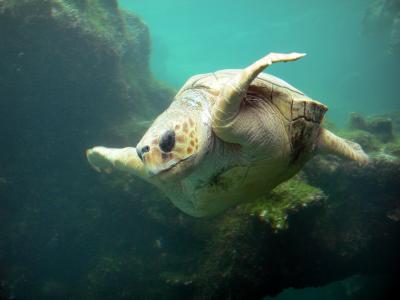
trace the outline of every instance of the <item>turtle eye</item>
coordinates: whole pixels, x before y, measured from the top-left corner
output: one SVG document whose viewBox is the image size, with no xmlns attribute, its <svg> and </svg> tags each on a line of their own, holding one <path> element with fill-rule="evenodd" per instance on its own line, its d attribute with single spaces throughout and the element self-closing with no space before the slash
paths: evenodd
<svg viewBox="0 0 400 300">
<path fill-rule="evenodd" d="M 162 151 L 167 153 L 170 152 L 173 148 L 175 144 L 175 132 L 172 130 L 167 130 L 162 136 L 160 140 L 159 146 Z"/>
</svg>

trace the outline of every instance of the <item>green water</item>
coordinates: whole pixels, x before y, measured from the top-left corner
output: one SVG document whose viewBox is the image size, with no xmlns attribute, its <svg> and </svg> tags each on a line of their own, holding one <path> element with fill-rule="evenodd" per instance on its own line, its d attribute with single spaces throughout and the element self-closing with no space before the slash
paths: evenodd
<svg viewBox="0 0 400 300">
<path fill-rule="evenodd" d="M 151 59 L 152 69 L 156 77 L 178 88 L 192 75 L 221 69 L 242 68 L 269 52 L 304 52 L 309 55 L 301 61 L 295 63 L 275 65 L 266 71 L 287 81 L 312 97 L 328 105 L 329 111 L 328 118 L 338 123 L 344 123 L 349 112 L 356 111 L 366 114 L 377 114 L 398 109 L 399 103 L 398 81 L 400 77 L 400 54 L 390 54 L 388 48 L 388 32 L 379 33 L 379 37 L 370 37 L 363 27 L 363 23 L 368 5 L 373 1 L 361 0 L 348 0 L 330 1 L 308 0 L 301 1 L 289 0 L 278 1 L 264 0 L 238 0 L 234 1 L 214 0 L 193 1 L 179 0 L 168 1 L 150 0 L 120 0 L 121 7 L 134 11 L 140 15 L 149 27 L 152 39 L 152 54 Z"/>
<path fill-rule="evenodd" d="M 0 300 L 59 300 L 224 299 L 272 299 L 381 300 L 398 286 L 400 215 L 400 91 L 400 0 L 295 1 L 246 0 L 0 0 Z M 170 102 L 174 94 L 190 76 L 222 69 L 242 68 L 270 52 L 306 52 L 307 56 L 299 61 L 271 66 L 266 71 L 287 81 L 313 98 L 329 105 L 328 120 L 345 129 L 340 130 L 327 121 L 325 125 L 341 136 L 359 143 L 372 158 L 371 164 L 362 167 L 335 157 L 322 156 L 309 161 L 296 178 L 255 202 L 246 202 L 212 218 L 196 219 L 181 212 L 158 189 L 141 180 L 119 172 L 95 172 L 87 161 L 86 150 L 98 145 L 113 147 L 135 147 L 152 121 Z M 384 115 L 379 118 L 364 119 L 364 128 L 345 127 L 352 111 L 366 115 Z M 218 175 L 208 185 L 220 184 Z M 118 8 L 133 12 L 128 15 Z"/>
</svg>

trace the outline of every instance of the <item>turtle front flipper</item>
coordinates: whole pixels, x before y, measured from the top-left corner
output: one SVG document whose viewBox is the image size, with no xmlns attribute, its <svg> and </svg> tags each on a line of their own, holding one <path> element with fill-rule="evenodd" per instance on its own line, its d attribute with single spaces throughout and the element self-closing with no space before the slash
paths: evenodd
<svg viewBox="0 0 400 300">
<path fill-rule="evenodd" d="M 87 158 L 90 164 L 96 171 L 109 173 L 113 171 L 114 169 L 127 172 L 140 177 L 145 178 L 147 177 L 144 166 L 137 153 L 136 148 L 130 147 L 120 149 L 116 149 L 103 147 L 94 147 L 94 148 L 87 150 L 86 153 Z"/>
<path fill-rule="evenodd" d="M 251 83 L 262 71 L 273 63 L 282 62 L 294 61 L 305 56 L 303 53 L 293 53 L 287 54 L 271 53 L 244 69 L 229 81 L 226 84 L 221 91 L 212 110 L 212 126 L 216 135 L 227 142 L 240 143 L 240 139 L 230 130 L 232 121 L 235 119 L 239 111 L 241 102 L 247 91 L 247 90 Z"/>
</svg>

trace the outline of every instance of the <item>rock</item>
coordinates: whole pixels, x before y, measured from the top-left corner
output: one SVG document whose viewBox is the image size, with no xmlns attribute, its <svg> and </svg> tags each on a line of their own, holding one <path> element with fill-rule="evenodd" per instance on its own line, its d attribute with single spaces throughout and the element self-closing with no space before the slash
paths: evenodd
<svg viewBox="0 0 400 300">
<path fill-rule="evenodd" d="M 289 216 L 287 228 L 277 232 L 265 224 L 256 215 L 252 217 L 241 214 L 224 224 L 229 216 L 223 216 L 216 226 L 212 240 L 208 244 L 208 254 L 197 275 L 195 299 L 217 299 L 229 297 L 233 299 L 260 299 L 266 295 L 275 295 L 285 288 L 300 288 L 323 285 L 359 273 L 372 275 L 381 273 L 395 277 L 399 260 L 400 243 L 397 237 L 400 232 L 400 222 L 398 222 L 398 212 L 400 205 L 400 192 L 399 188 L 400 162 L 374 161 L 368 166 L 361 168 L 352 163 L 331 162 L 330 158 L 318 157 L 310 163 L 304 172 L 310 183 L 321 188 L 329 196 L 327 200 L 315 202 Z"/>
<path fill-rule="evenodd" d="M 375 117 L 371 117 L 366 120 L 360 115 L 356 113 L 352 113 L 350 116 L 350 128 L 354 130 L 361 130 L 366 131 L 376 136 L 384 143 L 390 142 L 394 140 L 393 121 L 389 118 L 377 116 Z"/>
<path fill-rule="evenodd" d="M 386 143 L 394 140 L 393 128 L 392 121 L 391 119 L 383 118 L 375 118 L 368 122 L 368 126 L 367 130 L 373 134 L 374 134 L 380 138 L 382 142 Z"/>
<path fill-rule="evenodd" d="M 398 54 L 400 50 L 400 0 L 376 0 L 371 2 L 365 14 L 363 22 L 364 34 L 378 39 L 378 41 L 387 45 L 388 52 L 394 55 Z"/>
<path fill-rule="evenodd" d="M 357 113 L 351 113 L 350 116 L 350 128 L 353 129 L 358 130 L 356 129 L 362 130 L 366 130 L 367 126 L 365 119 L 359 114 Z"/>
<path fill-rule="evenodd" d="M 400 111 L 396 111 L 398 112 L 392 112 L 384 116 L 387 118 L 391 119 L 393 122 L 393 127 L 395 134 L 399 135 L 400 133 Z"/>
<path fill-rule="evenodd" d="M 384 150 L 391 155 L 398 158 L 399 160 L 400 156 L 400 144 L 398 143 L 391 143 L 387 145 Z"/>
<path fill-rule="evenodd" d="M 84 154 L 85 149 L 99 143 L 111 145 L 119 144 L 126 145 L 140 135 L 131 120 L 138 116 L 148 119 L 153 118 L 172 96 L 172 91 L 153 79 L 148 66 L 150 46 L 148 29 L 138 16 L 118 10 L 117 0 L 95 0 L 91 1 L 73 0 L 9 0 L 0 2 L 0 33 L 2 40 L 0 47 L 0 60 L 2 67 L 0 89 L 1 100 L 0 119 L 0 134 L 3 140 L 0 152 L 2 171 L 9 180 L 19 185 L 34 186 L 37 193 L 45 195 L 49 185 L 69 188 L 67 183 L 75 180 L 78 174 L 91 178 Z M 42 176 L 38 176 L 43 170 L 47 170 Z"/>
<path fill-rule="evenodd" d="M 360 144 L 362 147 L 371 157 L 386 160 L 396 160 L 400 158 L 400 145 L 399 140 L 396 136 L 396 132 L 398 135 L 399 121 L 398 113 L 392 113 L 387 115 L 370 117 L 365 120 L 361 115 L 353 113 L 350 118 L 350 130 L 340 130 L 337 134 Z"/>
<path fill-rule="evenodd" d="M 117 0 L 0 0 L 0 134 L 1 138 L 0 157 L 0 181 L 0 282 L 8 282 L 0 291 L 0 299 L 38 299 L 58 297 L 59 287 L 63 287 L 64 298 L 73 293 L 79 298 L 90 299 L 87 282 L 81 283 L 72 278 L 87 278 L 94 262 L 103 263 L 101 249 L 117 248 L 121 240 L 128 241 L 134 239 L 136 228 L 131 228 L 124 232 L 121 228 L 129 227 L 129 219 L 144 223 L 140 211 L 143 207 L 122 192 L 115 192 L 101 183 L 101 179 L 86 162 L 85 150 L 95 144 L 126 145 L 131 143 L 137 133 L 131 120 L 138 116 L 151 120 L 172 98 L 172 91 L 154 80 L 148 66 L 150 43 L 148 28 L 136 15 L 118 10 Z M 119 257 L 119 261 L 132 262 L 132 258 Z M 135 195 L 148 192 L 144 187 Z M 54 232 L 59 233 L 55 243 Z M 92 286 L 98 287 L 100 280 Z"/>
</svg>

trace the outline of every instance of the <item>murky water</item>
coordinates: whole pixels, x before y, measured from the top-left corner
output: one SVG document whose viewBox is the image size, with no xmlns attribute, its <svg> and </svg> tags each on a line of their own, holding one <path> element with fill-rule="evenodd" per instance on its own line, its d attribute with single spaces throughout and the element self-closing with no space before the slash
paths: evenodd
<svg viewBox="0 0 400 300">
<path fill-rule="evenodd" d="M 85 0 L 0 0 L 0 300 L 61 299 L 262 299 L 326 299 L 333 300 L 384 299 L 398 284 L 400 200 L 400 139 L 400 2 L 396 0 L 301 1 L 233 0 Z M 275 64 L 266 71 L 281 78 L 329 107 L 324 126 L 361 145 L 372 158 L 370 165 L 361 167 L 333 157 L 318 157 L 310 162 L 295 180 L 264 198 L 277 206 L 257 203 L 232 209 L 214 218 L 196 219 L 181 212 L 158 190 L 138 178 L 107 168 L 100 175 L 90 167 L 84 151 L 94 146 L 135 147 L 153 119 L 167 107 L 174 94 L 191 75 L 245 67 L 270 52 L 305 52 L 308 56 L 296 62 Z"/>
</svg>

